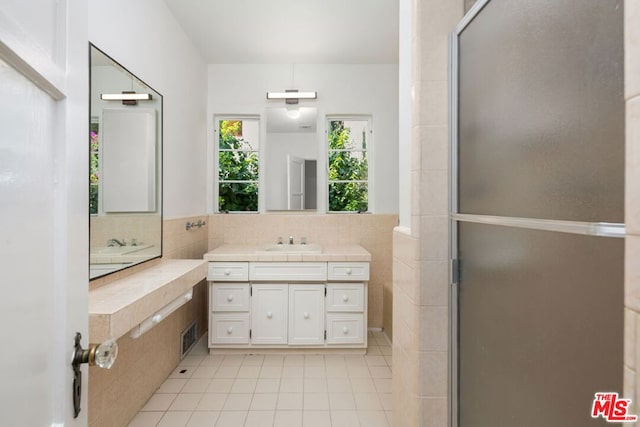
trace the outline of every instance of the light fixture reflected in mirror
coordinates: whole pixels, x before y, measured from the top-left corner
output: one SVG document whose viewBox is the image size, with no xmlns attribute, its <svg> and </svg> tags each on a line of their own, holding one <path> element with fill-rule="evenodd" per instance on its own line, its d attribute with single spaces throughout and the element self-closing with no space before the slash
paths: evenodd
<svg viewBox="0 0 640 427">
<path fill-rule="evenodd" d="M 301 114 L 299 109 L 295 107 L 287 107 L 286 115 L 290 118 L 295 120 L 300 118 Z"/>
</svg>

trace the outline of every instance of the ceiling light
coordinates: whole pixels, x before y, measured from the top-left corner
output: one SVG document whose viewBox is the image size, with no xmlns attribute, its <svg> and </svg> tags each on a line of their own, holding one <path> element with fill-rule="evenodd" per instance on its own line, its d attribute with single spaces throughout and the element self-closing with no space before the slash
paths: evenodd
<svg viewBox="0 0 640 427">
<path fill-rule="evenodd" d="M 301 113 L 299 109 L 295 108 L 291 109 L 287 109 L 286 114 L 289 118 L 293 119 L 297 119 L 300 117 Z"/>
</svg>

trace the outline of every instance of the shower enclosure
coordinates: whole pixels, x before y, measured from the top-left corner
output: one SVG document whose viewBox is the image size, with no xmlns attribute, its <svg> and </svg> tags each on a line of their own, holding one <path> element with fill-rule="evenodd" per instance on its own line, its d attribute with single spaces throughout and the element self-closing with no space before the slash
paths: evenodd
<svg viewBox="0 0 640 427">
<path fill-rule="evenodd" d="M 622 392 L 623 332 L 624 183 L 623 20 L 623 0 L 480 0 L 451 35 L 452 87 L 451 221 L 453 270 L 452 279 L 452 423 L 462 427 L 505 426 L 583 426 L 610 425 L 602 418 L 590 417 L 595 392 Z"/>
</svg>

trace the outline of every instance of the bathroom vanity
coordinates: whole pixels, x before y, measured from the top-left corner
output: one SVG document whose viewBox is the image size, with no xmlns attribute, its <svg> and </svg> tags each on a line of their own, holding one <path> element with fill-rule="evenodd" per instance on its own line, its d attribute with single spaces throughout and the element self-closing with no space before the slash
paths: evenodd
<svg viewBox="0 0 640 427">
<path fill-rule="evenodd" d="M 284 244 L 261 246 L 224 245 L 205 254 L 204 259 L 208 261 L 209 303 L 209 348 L 218 353 L 266 353 L 292 349 L 301 352 L 346 352 L 365 353 L 367 345 L 367 288 L 371 255 L 360 246 L 325 247 Z"/>
</svg>

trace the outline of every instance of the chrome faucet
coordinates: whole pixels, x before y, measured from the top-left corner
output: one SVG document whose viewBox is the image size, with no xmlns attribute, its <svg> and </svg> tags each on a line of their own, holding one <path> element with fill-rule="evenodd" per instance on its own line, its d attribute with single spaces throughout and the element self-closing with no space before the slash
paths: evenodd
<svg viewBox="0 0 640 427">
<path fill-rule="evenodd" d="M 126 246 L 126 242 L 123 238 L 122 242 L 115 238 L 113 238 L 109 240 L 108 239 L 107 246 L 111 247 L 116 245 L 123 247 L 121 246 Z"/>
<path fill-rule="evenodd" d="M 289 236 L 289 244 L 292 245 L 294 244 L 294 240 L 293 236 Z"/>
</svg>

